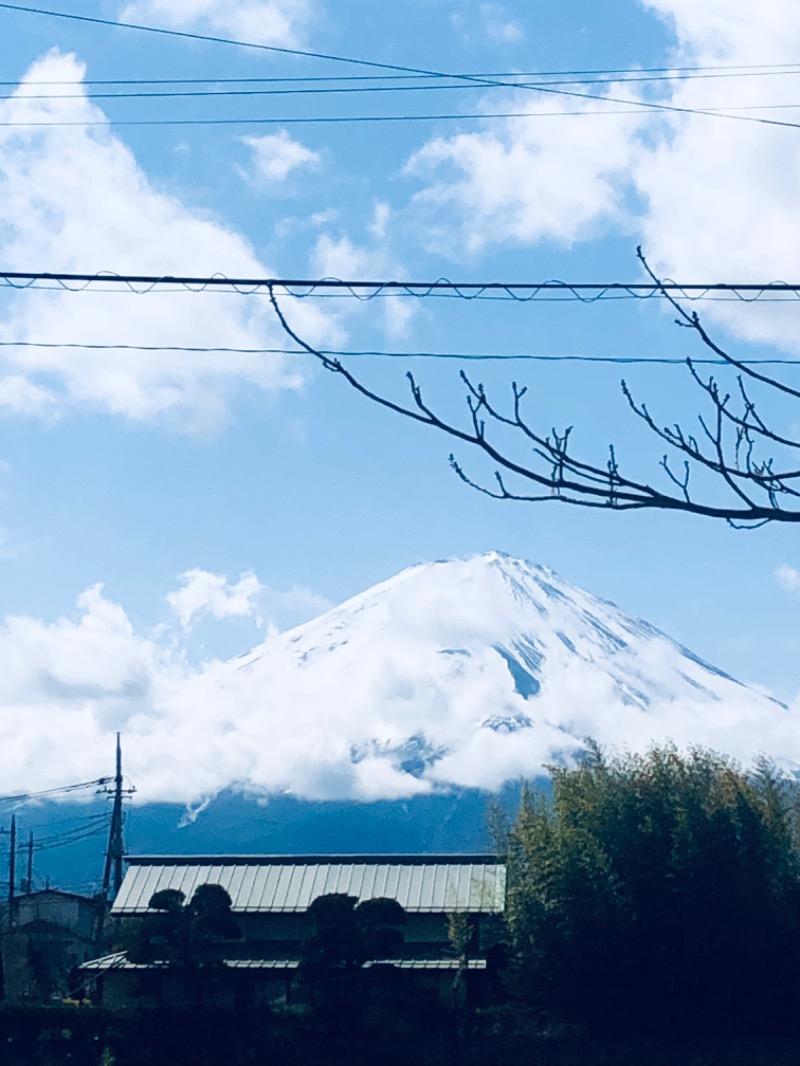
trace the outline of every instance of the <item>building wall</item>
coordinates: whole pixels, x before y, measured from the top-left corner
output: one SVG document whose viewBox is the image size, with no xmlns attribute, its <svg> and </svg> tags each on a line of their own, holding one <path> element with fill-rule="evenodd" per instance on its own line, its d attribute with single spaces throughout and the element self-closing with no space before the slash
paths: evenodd
<svg viewBox="0 0 800 1066">
<path fill-rule="evenodd" d="M 309 936 L 312 930 L 311 923 L 305 913 L 267 914 L 236 915 L 243 932 L 244 943 L 273 942 L 282 942 L 299 944 Z M 400 927 L 407 944 L 446 944 L 448 940 L 448 924 L 446 915 L 438 914 L 409 913 L 405 925 Z"/>
<path fill-rule="evenodd" d="M 95 927 L 98 914 L 98 907 L 94 900 L 88 897 L 84 898 L 64 893 L 44 891 L 18 897 L 15 903 L 15 923 L 17 927 L 27 926 L 36 921 L 42 921 L 54 926 L 68 930 L 87 940 L 91 940 L 95 934 Z"/>
</svg>

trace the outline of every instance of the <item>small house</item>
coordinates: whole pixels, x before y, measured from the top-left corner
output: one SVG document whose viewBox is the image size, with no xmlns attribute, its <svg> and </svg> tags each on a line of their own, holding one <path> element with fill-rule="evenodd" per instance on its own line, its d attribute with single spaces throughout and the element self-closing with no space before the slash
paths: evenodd
<svg viewBox="0 0 800 1066">
<path fill-rule="evenodd" d="M 226 1001 L 256 1003 L 288 998 L 302 957 L 303 945 L 313 930 L 307 909 L 316 898 L 331 894 L 345 894 L 364 901 L 383 897 L 397 901 L 406 913 L 401 947 L 395 958 L 367 960 L 364 968 L 391 967 L 439 989 L 451 988 L 457 972 L 474 979 L 486 969 L 489 950 L 498 937 L 497 925 L 505 910 L 505 866 L 495 855 L 365 855 L 129 857 L 127 873 L 110 914 L 128 926 L 152 913 L 149 904 L 155 893 L 168 889 L 180 890 L 188 902 L 200 884 L 220 885 L 228 892 L 241 937 L 218 946 Z M 145 999 L 168 999 L 176 994 L 178 976 L 174 968 L 161 962 L 135 963 L 119 953 L 83 964 L 88 979 L 94 978 L 98 994 L 108 1006 L 120 1006 Z M 469 933 L 459 952 L 453 945 L 452 927 L 455 914 Z"/>
<path fill-rule="evenodd" d="M 98 935 L 106 905 L 104 899 L 48 888 L 17 896 L 14 901 L 11 927 L 2 938 L 2 967 L 5 999 L 15 1002 L 33 1002 L 66 995 L 70 989 L 72 971 L 95 955 Z M 3 919 L 8 922 L 7 910 Z"/>
</svg>

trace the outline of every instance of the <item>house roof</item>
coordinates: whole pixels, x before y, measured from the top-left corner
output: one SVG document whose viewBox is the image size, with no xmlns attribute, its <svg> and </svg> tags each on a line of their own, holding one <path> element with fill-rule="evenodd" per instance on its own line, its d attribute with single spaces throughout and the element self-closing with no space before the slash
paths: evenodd
<svg viewBox="0 0 800 1066">
<path fill-rule="evenodd" d="M 84 905 L 95 908 L 101 905 L 103 901 L 97 896 L 89 896 L 65 890 L 54 888 L 45 888 L 17 895 L 15 901 L 17 905 L 27 902 L 34 902 L 49 899 L 61 900 L 59 899 L 75 900 Z"/>
<path fill-rule="evenodd" d="M 263 856 L 137 857 L 129 860 L 129 868 L 111 912 L 117 917 L 149 913 L 149 901 L 154 893 L 165 889 L 179 889 L 188 900 L 200 884 L 220 884 L 231 896 L 233 912 L 241 914 L 301 913 L 319 896 L 331 893 L 345 893 L 363 900 L 384 896 L 395 899 L 410 913 L 502 913 L 505 905 L 505 866 L 493 855 L 379 856 L 328 856 Z"/>
<path fill-rule="evenodd" d="M 80 970 L 101 975 L 111 972 L 146 971 L 170 969 L 170 964 L 165 962 L 134 963 L 129 961 L 124 953 L 118 953 L 85 962 L 78 966 Z M 365 964 L 366 968 L 377 966 L 393 966 L 401 970 L 448 971 L 457 970 L 461 964 L 458 959 L 452 958 L 422 959 L 408 958 L 375 960 Z M 222 961 L 225 966 L 232 969 L 294 971 L 299 968 L 299 960 L 295 958 L 270 958 L 268 959 L 226 959 Z M 466 962 L 467 970 L 486 970 L 486 959 L 471 959 Z"/>
</svg>

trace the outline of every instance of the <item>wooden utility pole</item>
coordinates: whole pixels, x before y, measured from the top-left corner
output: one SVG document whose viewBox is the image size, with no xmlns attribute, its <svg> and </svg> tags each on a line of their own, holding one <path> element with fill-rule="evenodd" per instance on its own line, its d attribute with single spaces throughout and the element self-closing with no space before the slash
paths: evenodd
<svg viewBox="0 0 800 1066">
<path fill-rule="evenodd" d="M 34 836 L 32 830 L 29 836 L 27 848 L 27 874 L 25 883 L 27 895 L 33 892 L 33 865 L 34 843 Z"/>
<path fill-rule="evenodd" d="M 122 884 L 124 851 L 123 830 L 123 783 L 120 733 L 116 733 L 116 768 L 114 784 L 112 814 L 104 872 L 102 892 L 104 900 L 109 898 L 109 891 L 113 883 L 113 893 L 116 898 Z"/>
<path fill-rule="evenodd" d="M 13 929 L 14 923 L 15 891 L 16 869 L 16 817 L 13 813 L 11 818 L 10 841 L 9 868 L 8 901 L 8 927 L 10 933 Z"/>
</svg>

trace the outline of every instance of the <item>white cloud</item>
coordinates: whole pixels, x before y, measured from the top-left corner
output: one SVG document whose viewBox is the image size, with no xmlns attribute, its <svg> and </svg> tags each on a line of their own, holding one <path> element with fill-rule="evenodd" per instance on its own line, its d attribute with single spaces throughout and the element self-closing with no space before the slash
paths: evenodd
<svg viewBox="0 0 800 1066">
<path fill-rule="evenodd" d="M 779 584 L 785 589 L 791 591 L 800 591 L 800 572 L 795 568 L 788 565 L 780 565 L 775 572 L 775 576 Z"/>
<path fill-rule="evenodd" d="M 567 245 L 595 233 L 598 222 L 618 221 L 625 215 L 618 184 L 634 164 L 637 148 L 633 135 L 644 120 L 636 115 L 591 116 L 603 106 L 590 102 L 577 107 L 584 113 L 581 118 L 561 117 L 565 111 L 576 110 L 576 102 L 524 93 L 502 104 L 493 96 L 492 109 L 526 113 L 551 112 L 544 117 L 495 120 L 482 131 L 433 138 L 410 158 L 405 171 L 424 179 L 428 185 L 415 196 L 413 207 L 420 214 L 431 250 L 474 253 L 494 244 L 551 240 Z"/>
<path fill-rule="evenodd" d="M 177 616 L 183 631 L 189 631 L 198 616 L 208 615 L 217 620 L 236 618 L 251 618 L 261 627 L 266 618 L 272 623 L 290 616 L 296 621 L 300 615 L 303 621 L 330 608 L 328 601 L 306 589 L 296 586 L 285 592 L 272 589 L 261 582 L 253 572 L 243 572 L 235 583 L 224 576 L 197 567 L 180 575 L 180 586 L 165 596 L 169 606 Z"/>
<path fill-rule="evenodd" d="M 135 0 L 121 8 L 119 21 L 149 23 L 167 28 L 229 36 L 237 40 L 282 47 L 296 47 L 304 41 L 306 29 L 316 13 L 314 0 Z"/>
<path fill-rule="evenodd" d="M 373 217 L 369 228 L 371 236 L 377 241 L 382 241 L 386 239 L 389 223 L 392 217 L 392 209 L 390 204 L 385 201 L 377 201 L 374 206 L 373 211 Z"/>
<path fill-rule="evenodd" d="M 377 205 L 370 230 L 377 239 L 373 246 L 357 244 L 346 236 L 334 237 L 324 232 L 317 240 L 311 256 L 311 270 L 316 277 L 334 277 L 346 280 L 372 280 L 376 278 L 402 278 L 403 272 L 395 258 L 388 249 L 385 240 L 390 216 Z M 408 332 L 411 321 L 417 310 L 414 300 L 397 295 L 389 295 L 381 299 L 384 321 L 384 329 L 388 336 L 398 338 L 405 336 Z M 357 313 L 365 304 L 350 300 L 350 306 L 339 313 Z"/>
<path fill-rule="evenodd" d="M 237 663 L 193 666 L 178 634 L 161 625 L 152 632 L 137 632 L 123 608 L 108 598 L 99 584 L 79 595 L 76 615 L 50 622 L 27 616 L 7 616 L 0 624 L 0 658 L 4 665 L 0 680 L 0 771 L 6 792 L 35 790 L 98 777 L 109 763 L 110 737 L 116 729 L 125 733 L 127 771 L 138 786 L 141 800 L 189 801 L 214 793 L 226 783 L 249 780 L 269 787 L 281 775 L 259 777 L 257 748 L 270 746 L 269 731 L 277 726 L 274 718 L 251 707 L 240 717 L 227 680 Z M 193 585 L 197 593 L 191 603 L 187 594 L 174 605 L 188 625 L 195 613 L 206 610 L 221 618 L 242 615 L 252 608 L 255 587 L 261 590 L 265 617 L 275 610 L 306 613 L 330 606 L 325 600 L 301 588 L 278 593 L 261 584 L 254 575 L 244 575 L 236 585 L 207 586 L 203 596 L 201 570 L 184 576 L 184 588 Z M 323 771 L 311 763 L 304 769 L 302 737 L 290 730 L 276 742 L 276 763 L 291 752 L 300 783 Z"/>
<path fill-rule="evenodd" d="M 795 131 L 741 120 L 752 117 L 796 121 L 796 111 L 779 109 L 792 101 L 789 77 L 775 72 L 755 77 L 716 77 L 673 81 L 653 91 L 626 84 L 611 86 L 606 94 L 623 100 L 652 99 L 679 107 L 727 111 L 736 118 L 638 110 L 633 114 L 593 114 L 625 109 L 625 104 L 604 104 L 529 93 L 514 94 L 504 102 L 495 95 L 485 101 L 493 110 L 578 111 L 580 116 L 494 121 L 479 131 L 434 138 L 413 155 L 406 168 L 425 182 L 412 204 L 427 231 L 433 222 L 431 245 L 456 257 L 494 245 L 552 240 L 567 244 L 589 239 L 611 225 L 631 235 L 631 245 L 642 242 L 653 267 L 663 275 L 693 280 L 748 281 L 796 278 L 796 246 L 800 237 L 800 202 L 795 194 L 800 176 L 800 144 Z M 667 61 L 679 67 L 719 64 L 793 64 L 800 50 L 800 22 L 794 0 L 755 5 L 743 0 L 641 0 L 642 4 L 671 28 L 676 43 Z M 746 340 L 773 342 L 793 352 L 800 351 L 796 306 L 704 304 L 703 315 L 734 328 Z"/>
<path fill-rule="evenodd" d="M 46 268 L 68 272 L 188 273 L 263 276 L 277 273 L 260 261 L 244 237 L 154 187 L 128 148 L 104 125 L 0 129 L 0 251 L 8 269 Z M 22 414 L 54 417 L 76 405 L 106 411 L 132 421 L 164 421 L 184 429 L 212 430 L 227 418 L 235 390 L 243 385 L 267 391 L 295 388 L 303 381 L 300 362 L 289 357 L 240 354 L 5 348 L 0 359 L 0 406 Z M 264 299 L 220 294 L 160 293 L 149 296 L 91 291 L 76 294 L 38 289 L 4 296 L 0 333 L 2 340 L 246 348 L 281 347 L 284 339 Z M 85 70 L 75 57 L 54 51 L 37 62 L 9 101 L 0 107 L 1 121 L 104 121 L 104 114 L 83 95 L 45 101 L 30 99 L 29 81 L 59 81 L 66 95 L 81 88 Z M 331 322 L 314 305 L 293 307 L 293 319 L 304 335 L 330 338 Z"/>
<path fill-rule="evenodd" d="M 196 568 L 181 575 L 181 586 L 166 596 L 168 604 L 177 615 L 183 629 L 188 630 L 197 615 L 208 614 L 218 620 L 235 617 L 246 618 L 255 617 L 258 623 L 257 604 L 264 587 L 253 572 L 243 573 L 235 584 L 231 582 L 224 576 Z"/>
<path fill-rule="evenodd" d="M 740 121 L 686 115 L 670 118 L 654 146 L 641 154 L 634 177 L 644 204 L 641 233 L 654 268 L 672 276 L 734 281 L 795 279 L 797 268 L 795 249 L 800 237 L 800 205 L 796 193 L 800 172 L 800 144 L 795 131 Z M 794 63 L 800 48 L 800 23 L 793 0 L 771 0 L 770 4 L 752 5 L 743 0 L 647 0 L 647 5 L 673 25 L 679 43 L 674 62 L 678 65 L 769 63 Z M 738 106 L 767 108 L 730 113 L 745 116 L 797 120 L 796 112 L 769 109 L 793 100 L 786 77 L 776 74 L 757 77 L 677 83 L 669 100 L 679 107 L 716 107 L 727 111 Z M 745 339 L 772 341 L 789 350 L 800 351 L 800 336 L 795 308 L 764 305 L 744 308 L 715 303 L 704 314 L 734 327 Z"/>
<path fill-rule="evenodd" d="M 253 156 L 253 167 L 249 174 L 250 178 L 275 183 L 283 182 L 297 171 L 304 169 L 320 169 L 322 158 L 320 154 L 310 149 L 292 137 L 287 130 L 283 129 L 276 133 L 259 136 L 245 136 L 240 139 L 251 149 Z"/>
<path fill-rule="evenodd" d="M 575 590 L 576 611 L 550 596 L 548 630 L 539 629 L 537 639 L 551 641 L 541 672 L 542 691 L 528 701 L 492 640 L 508 641 L 532 607 L 506 591 L 498 598 L 495 572 L 487 566 L 485 574 L 469 570 L 456 595 L 448 572 L 426 570 L 419 582 L 393 580 L 298 630 L 274 635 L 238 659 L 194 664 L 185 646 L 185 630 L 202 609 L 220 617 L 239 617 L 259 609 L 267 616 L 281 600 L 325 604 L 302 589 L 278 594 L 247 573 L 234 583 L 198 570 L 183 575 L 182 590 L 193 589 L 173 603 L 185 627 L 137 631 L 126 612 L 96 585 L 79 596 L 76 615 L 49 621 L 26 616 L 8 616 L 0 624 L 0 773 L 5 793 L 36 790 L 99 777 L 109 764 L 115 730 L 124 732 L 126 771 L 138 788 L 137 801 L 195 802 L 231 785 L 310 798 L 373 799 L 406 796 L 448 785 L 492 788 L 576 751 L 583 736 L 592 735 L 602 743 L 639 750 L 655 740 L 713 746 L 747 762 L 760 751 L 800 763 L 800 737 L 797 714 L 704 669 L 663 638 L 649 636 L 634 622 L 629 649 L 602 652 L 604 635 L 619 627 L 591 598 Z M 595 610 L 605 619 L 592 654 L 576 653 L 556 638 L 569 617 L 582 627 Z M 650 696 L 638 702 L 620 695 L 619 677 L 637 677 Z M 403 771 L 403 760 L 444 752 L 419 778 Z M 532 722 L 528 727 L 496 732 L 485 723 L 497 717 Z M 716 687 L 699 695 L 696 680 Z"/>
<path fill-rule="evenodd" d="M 348 237 L 333 238 L 328 234 L 323 234 L 316 243 L 312 256 L 312 267 L 319 276 L 333 276 L 353 280 L 365 277 L 375 263 L 378 257 L 365 247 L 357 245 Z"/>
<path fill-rule="evenodd" d="M 19 553 L 18 549 L 13 545 L 9 531 L 5 528 L 0 526 L 0 560 L 4 560 L 13 559 L 17 557 Z"/>
<path fill-rule="evenodd" d="M 506 11 L 502 5 L 490 3 L 480 4 L 480 13 L 486 35 L 493 42 L 499 44 L 515 44 L 525 39 L 525 32 L 520 23 L 516 20 L 508 18 Z"/>
</svg>

